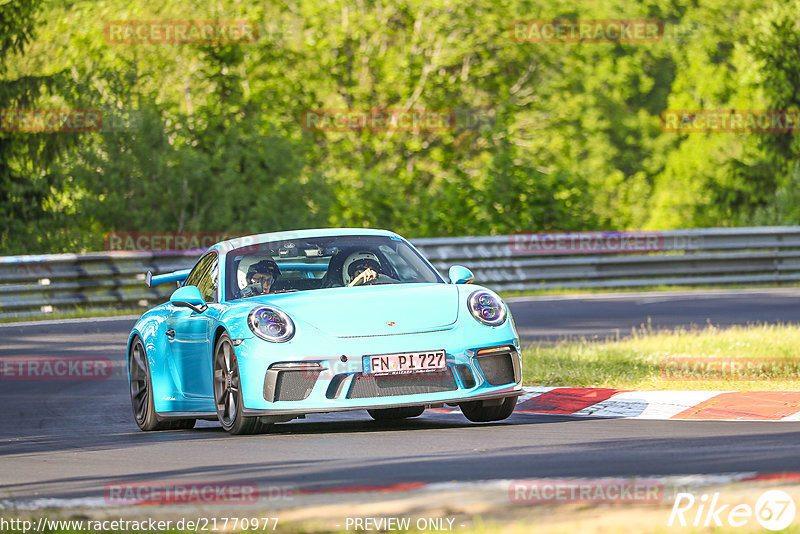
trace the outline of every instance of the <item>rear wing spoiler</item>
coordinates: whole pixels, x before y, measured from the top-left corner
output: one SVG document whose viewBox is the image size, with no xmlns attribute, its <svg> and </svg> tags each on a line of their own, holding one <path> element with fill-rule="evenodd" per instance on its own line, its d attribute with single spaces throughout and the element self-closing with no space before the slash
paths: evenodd
<svg viewBox="0 0 800 534">
<path fill-rule="evenodd" d="M 151 271 L 148 271 L 145 276 L 145 286 L 150 287 L 157 285 L 174 282 L 182 282 L 187 278 L 191 271 L 191 269 L 186 269 L 158 275 L 153 275 Z"/>
</svg>

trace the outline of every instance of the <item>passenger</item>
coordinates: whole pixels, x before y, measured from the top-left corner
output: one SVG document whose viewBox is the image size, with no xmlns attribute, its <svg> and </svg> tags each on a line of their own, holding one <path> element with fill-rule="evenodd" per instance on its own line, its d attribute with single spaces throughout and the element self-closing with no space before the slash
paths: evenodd
<svg viewBox="0 0 800 534">
<path fill-rule="evenodd" d="M 262 260 L 249 267 L 246 278 L 248 283 L 246 287 L 242 289 L 242 297 L 248 297 L 269 294 L 274 283 L 280 275 L 280 269 L 274 260 Z"/>
</svg>

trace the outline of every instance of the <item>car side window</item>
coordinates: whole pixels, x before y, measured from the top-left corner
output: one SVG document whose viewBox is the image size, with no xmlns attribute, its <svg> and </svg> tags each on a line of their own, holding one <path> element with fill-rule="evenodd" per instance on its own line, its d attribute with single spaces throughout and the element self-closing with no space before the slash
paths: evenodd
<svg viewBox="0 0 800 534">
<path fill-rule="evenodd" d="M 206 302 L 217 302 L 218 258 L 217 254 L 212 252 L 203 257 L 193 269 L 187 278 L 184 285 L 190 285 L 197 286 Z"/>
</svg>

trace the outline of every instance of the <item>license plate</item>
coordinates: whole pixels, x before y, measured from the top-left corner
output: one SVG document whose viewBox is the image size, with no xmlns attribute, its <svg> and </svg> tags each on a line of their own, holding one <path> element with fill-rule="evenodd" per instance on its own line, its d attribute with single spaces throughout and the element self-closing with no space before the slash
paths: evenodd
<svg viewBox="0 0 800 534">
<path fill-rule="evenodd" d="M 391 374 L 400 374 L 417 372 L 438 371 L 446 369 L 446 358 L 444 350 L 431 351 L 364 356 L 363 361 L 364 374 L 380 375 Z"/>
</svg>

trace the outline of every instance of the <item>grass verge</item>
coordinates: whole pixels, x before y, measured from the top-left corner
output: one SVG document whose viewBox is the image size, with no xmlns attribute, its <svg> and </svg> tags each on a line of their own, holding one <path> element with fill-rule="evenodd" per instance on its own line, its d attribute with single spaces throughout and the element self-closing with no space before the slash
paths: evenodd
<svg viewBox="0 0 800 534">
<path fill-rule="evenodd" d="M 772 283 L 756 284 L 715 284 L 693 285 L 655 285 L 636 287 L 602 288 L 557 288 L 517 291 L 499 291 L 498 294 L 504 299 L 517 297 L 540 296 L 553 296 L 594 295 L 626 293 L 655 292 L 699 291 L 716 290 L 757 289 L 777 289 L 800 288 L 800 283 L 794 283 L 776 284 Z"/>
<path fill-rule="evenodd" d="M 800 389 L 800 326 L 756 324 L 726 328 L 708 327 L 655 332 L 645 329 L 634 331 L 630 338 L 603 341 L 567 340 L 548 345 L 542 344 L 527 345 L 523 349 L 523 378 L 527 386 L 573 386 L 655 390 L 722 390 L 747 391 L 764 390 L 789 391 Z"/>
</svg>

